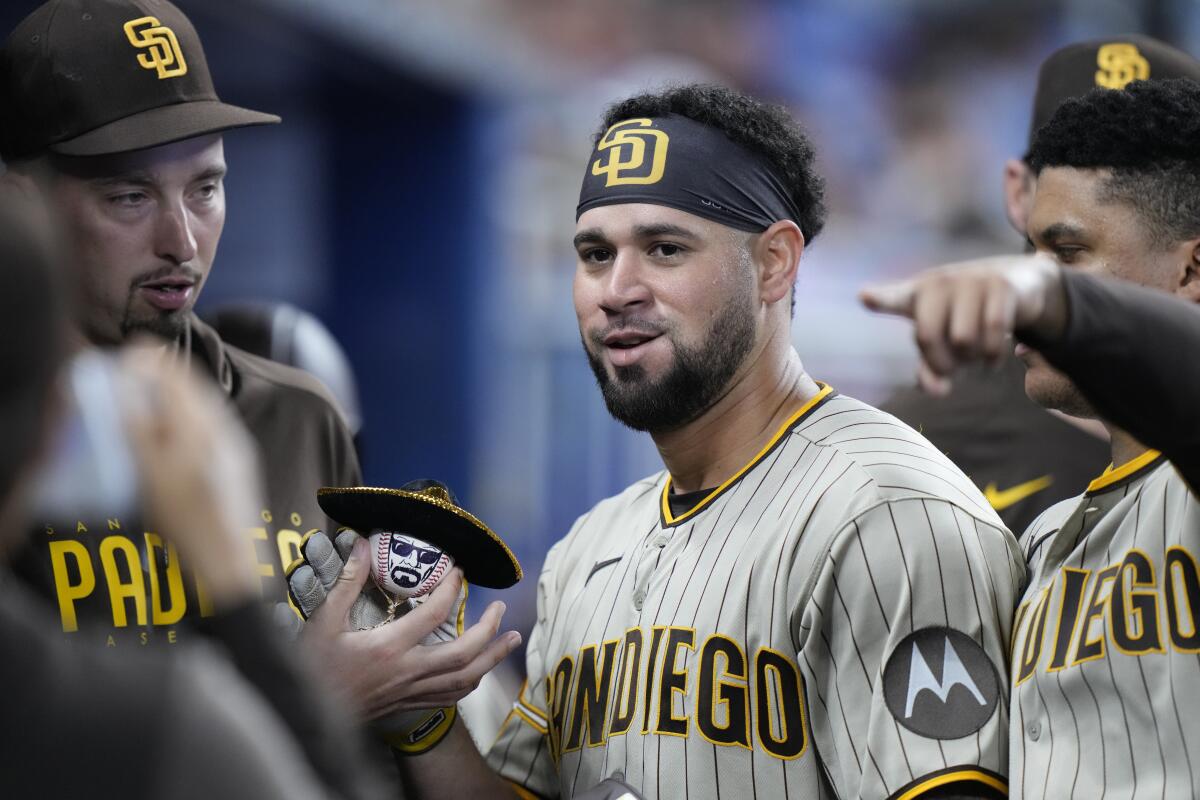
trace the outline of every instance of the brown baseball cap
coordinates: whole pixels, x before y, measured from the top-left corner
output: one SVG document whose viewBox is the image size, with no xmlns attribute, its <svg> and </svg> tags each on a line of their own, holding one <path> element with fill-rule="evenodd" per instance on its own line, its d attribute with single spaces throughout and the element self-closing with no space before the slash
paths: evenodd
<svg viewBox="0 0 1200 800">
<path fill-rule="evenodd" d="M 278 123 L 280 117 L 222 103 L 216 94 L 198 35 L 187 17 L 167 0 L 50 0 L 20 22 L 0 48 L 0 157 L 6 160 L 35 156 L 47 151 L 72 156 L 93 156 L 136 150 L 239 127 Z"/>
<path fill-rule="evenodd" d="M 1200 82 L 1200 62 L 1188 54 L 1150 37 L 1136 34 L 1127 34 L 1071 44 L 1056 51 L 1044 61 L 1039 71 L 1029 138 L 1031 143 L 1035 132 L 1050 119 L 1061 103 L 1097 87 L 1120 89 L 1134 80 L 1151 80 L 1177 78 L 1187 78 Z"/>
</svg>

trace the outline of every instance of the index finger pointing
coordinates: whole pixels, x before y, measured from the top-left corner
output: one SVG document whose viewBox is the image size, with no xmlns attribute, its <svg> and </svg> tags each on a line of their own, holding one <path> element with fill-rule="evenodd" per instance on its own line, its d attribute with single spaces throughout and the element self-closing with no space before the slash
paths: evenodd
<svg viewBox="0 0 1200 800">
<path fill-rule="evenodd" d="M 906 280 L 888 283 L 869 285 L 860 290 L 858 299 L 869 309 L 877 312 L 904 316 L 912 318 L 913 314 L 915 291 L 915 284 L 913 280 Z"/>
</svg>

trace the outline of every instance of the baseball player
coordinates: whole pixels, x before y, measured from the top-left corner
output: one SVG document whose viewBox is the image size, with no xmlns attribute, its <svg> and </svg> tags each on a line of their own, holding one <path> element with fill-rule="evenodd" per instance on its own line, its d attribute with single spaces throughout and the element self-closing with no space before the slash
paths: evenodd
<svg viewBox="0 0 1200 800">
<path fill-rule="evenodd" d="M 947 396 L 933 396 L 915 387 L 901 389 L 880 406 L 917 429 L 975 481 L 1011 531 L 1022 532 L 1049 504 L 1078 495 L 1107 462 L 1109 447 L 1101 427 L 1039 408 L 1024 392 L 1024 366 L 1013 356 L 996 365 L 971 365 L 956 373 L 953 389 Z M 1200 78 L 1200 61 L 1151 37 L 1126 35 L 1075 43 L 1053 52 L 1040 66 L 1028 139 L 1047 121 L 1061 102 L 1098 86 L 1119 89 L 1134 79 Z M 1036 180 L 1025 158 L 1009 158 L 1004 165 L 1004 198 L 1009 223 L 1024 239 Z"/>
<path fill-rule="evenodd" d="M 216 95 L 197 34 L 186 17 L 167 0 L 49 0 L 20 23 L 0 48 L 0 153 L 7 165 L 7 186 L 44 198 L 58 224 L 79 300 L 75 322 L 80 338 L 97 347 L 117 346 L 136 333 L 164 339 L 166 354 L 209 376 L 228 399 L 260 448 L 262 504 L 253 518 L 235 520 L 252 544 L 265 600 L 286 600 L 284 569 L 295 561 L 307 532 L 334 529 L 316 501 L 319 487 L 356 485 L 362 481 L 352 439 L 327 390 L 307 374 L 230 347 L 191 311 L 212 266 L 225 218 L 223 133 L 231 128 L 277 123 L 278 117 L 223 104 Z M 148 530 L 113 498 L 112 509 L 89 519 L 54 520 L 35 531 L 17 567 L 56 611 L 60 628 L 72 636 L 95 635 L 112 648 L 175 644 L 195 632 L 190 623 L 216 612 L 215 597 L 154 530 Z M 382 630 L 350 631 L 343 625 L 310 625 L 304 643 L 322 662 L 322 674 L 345 689 L 353 706 L 382 713 L 432 695 L 443 705 L 461 698 L 520 641 L 514 633 L 492 642 L 500 611 L 495 605 L 473 629 L 442 652 L 446 664 L 427 658 L 417 644 L 450 613 L 458 590 L 451 585 L 423 611 Z M 357 691 L 377 673 L 392 679 L 385 690 Z"/>
<path fill-rule="evenodd" d="M 192 312 L 213 264 L 225 217 L 223 132 L 233 128 L 278 123 L 278 117 L 221 103 L 215 93 L 198 36 L 186 17 L 170 3 L 132 0 L 51 0 L 35 10 L 12 31 L 0 50 L 0 154 L 10 169 L 4 180 L 42 194 L 59 224 L 79 302 L 75 322 L 81 338 L 98 347 L 116 347 L 137 333 L 165 339 L 172 354 L 210 376 L 232 403 L 260 447 L 264 495 L 254 517 L 238 521 L 252 544 L 267 598 L 284 599 L 283 568 L 294 560 L 303 533 L 328 525 L 314 495 L 320 485 L 358 481 L 359 468 L 351 436 L 325 388 L 306 374 L 230 347 Z M 161 539 L 114 499 L 103 514 L 42 520 L 19 564 L 23 574 L 52 600 L 63 632 L 95 634 L 112 647 L 171 644 L 188 634 L 181 621 L 212 613 L 207 590 L 191 578 Z"/>
<path fill-rule="evenodd" d="M 933 271 L 906 283 L 864 291 L 868 305 L 914 318 L 928 384 L 938 390 L 957 362 L 998 356 L 1009 331 L 1019 335 L 1018 355 L 1027 363 L 1026 389 L 1033 400 L 1069 413 L 1098 416 L 1110 432 L 1113 465 L 1079 497 L 1051 506 L 1021 538 L 1030 578 L 1014 622 L 1010 769 L 1013 798 L 1194 797 L 1200 789 L 1200 731 L 1190 705 L 1200 688 L 1200 574 L 1195 557 L 1200 518 L 1195 492 L 1200 483 L 1200 432 L 1194 409 L 1200 390 L 1187 357 L 1200 342 L 1200 313 L 1191 305 L 1200 299 L 1200 85 L 1188 80 L 1137 81 L 1118 91 L 1099 89 L 1063 104 L 1036 136 L 1028 159 L 1038 178 L 1028 232 L 1040 255 L 1025 260 L 997 259 Z M 1097 276 L 1138 283 L 1146 289 L 1097 280 Z"/>
<path fill-rule="evenodd" d="M 667 467 L 585 513 L 548 556 L 538 587 L 538 618 L 527 649 L 528 679 L 485 763 L 458 728 L 434 749 L 403 763 L 416 796 L 738 798 L 996 797 L 1004 795 L 1007 758 L 1006 656 L 1012 611 L 1024 573 L 1016 542 L 968 479 L 909 427 L 808 377 L 789 339 L 793 286 L 801 253 L 823 227 L 823 181 L 813 170 L 813 147 L 787 112 L 720 87 L 689 86 L 627 100 L 610 108 L 585 169 L 575 239 L 578 256 L 574 296 L 584 347 L 610 411 L 620 422 L 651 434 Z"/>
</svg>

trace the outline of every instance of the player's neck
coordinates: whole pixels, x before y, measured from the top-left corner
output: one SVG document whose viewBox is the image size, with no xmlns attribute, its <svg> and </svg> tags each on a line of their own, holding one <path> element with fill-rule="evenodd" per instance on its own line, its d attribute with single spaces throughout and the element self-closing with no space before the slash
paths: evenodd
<svg viewBox="0 0 1200 800">
<path fill-rule="evenodd" d="M 1135 439 L 1132 435 L 1122 430 L 1106 424 L 1110 434 L 1111 456 L 1113 466 L 1118 467 L 1131 461 L 1150 449 Z"/>
<path fill-rule="evenodd" d="M 671 477 L 674 491 L 680 493 L 716 487 L 733 475 L 760 451 L 788 418 L 820 391 L 819 386 L 806 374 L 799 357 L 788 343 L 785 353 L 772 354 L 766 349 L 724 396 L 698 419 L 677 430 L 652 436 Z"/>
</svg>

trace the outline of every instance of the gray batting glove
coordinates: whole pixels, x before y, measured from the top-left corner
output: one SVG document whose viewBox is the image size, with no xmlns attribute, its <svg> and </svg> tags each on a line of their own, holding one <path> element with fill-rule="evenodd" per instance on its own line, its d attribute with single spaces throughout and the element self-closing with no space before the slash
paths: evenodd
<svg viewBox="0 0 1200 800">
<path fill-rule="evenodd" d="M 301 558 L 291 565 L 287 572 L 288 593 L 294 605 L 303 619 L 308 619 L 324 602 L 330 589 L 340 574 L 360 534 L 347 529 L 338 533 L 333 543 L 323 531 L 311 532 L 301 543 Z M 368 582 L 351 608 L 349 619 L 350 626 L 356 630 L 369 629 L 390 620 L 388 600 L 373 582 Z M 279 604 L 292 618 L 285 626 L 297 636 L 303 625 L 285 604 Z M 282 619 L 284 612 L 277 610 L 276 615 Z"/>
</svg>

